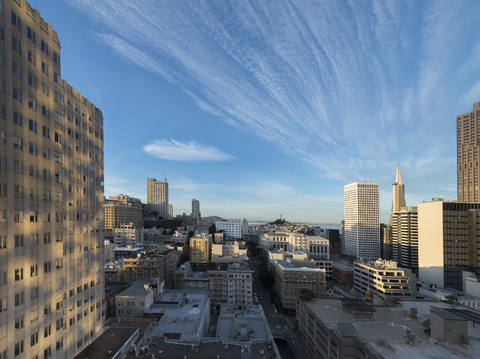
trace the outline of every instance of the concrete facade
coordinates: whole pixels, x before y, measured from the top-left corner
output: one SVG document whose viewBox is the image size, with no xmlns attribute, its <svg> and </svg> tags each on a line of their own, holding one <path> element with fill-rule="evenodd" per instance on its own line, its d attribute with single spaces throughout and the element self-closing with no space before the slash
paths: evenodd
<svg viewBox="0 0 480 359">
<path fill-rule="evenodd" d="M 227 236 L 233 238 L 243 238 L 243 235 L 248 235 L 248 221 L 244 218 L 243 220 L 239 219 L 216 220 L 215 225 L 216 231 L 224 231 Z"/>
<path fill-rule="evenodd" d="M 169 198 L 168 183 L 166 177 L 165 177 L 164 181 L 158 181 L 153 178 L 147 178 L 147 196 L 148 212 L 156 211 L 163 219 L 170 219 L 169 212 Z M 173 213 L 173 207 L 172 210 Z"/>
<path fill-rule="evenodd" d="M 369 263 L 357 262 L 354 263 L 354 287 L 357 292 L 365 296 L 368 291 L 372 292 L 385 301 L 395 298 L 411 298 L 413 293 L 414 285 L 413 275 L 409 269 L 397 268 L 397 263 L 393 261 L 377 260 L 378 261 Z"/>
<path fill-rule="evenodd" d="M 212 256 L 212 235 L 206 236 L 198 236 L 190 238 L 190 260 L 194 262 L 204 262 L 206 263 L 211 262 Z"/>
<path fill-rule="evenodd" d="M 345 228 L 343 237 L 345 248 L 343 253 L 360 259 L 373 260 L 380 258 L 380 237 L 379 206 L 379 184 L 370 182 L 357 182 L 344 186 L 344 224 Z"/>
<path fill-rule="evenodd" d="M 308 289 L 315 293 L 315 296 L 326 296 L 326 274 L 324 269 L 303 266 L 304 261 L 296 263 L 289 261 L 276 261 L 275 268 L 275 283 L 274 287 L 278 294 L 283 307 L 290 309 L 295 309 L 296 299 L 299 289 Z"/>
<path fill-rule="evenodd" d="M 0 358 L 30 358 L 47 354 L 53 358 L 72 358 L 94 339 L 101 335 L 104 329 L 104 270 L 102 261 L 104 257 L 103 213 L 104 191 L 104 138 L 102 113 L 95 105 L 61 78 L 61 49 L 59 37 L 50 24 L 24 0 L 3 0 L 0 15 L 2 34 L 0 44 L 1 59 L 0 70 L 2 86 L 0 105 L 3 118 L 0 122 L 1 141 L 0 146 L 0 273 L 0 304 Z"/>
<path fill-rule="evenodd" d="M 480 264 L 478 260 L 480 256 L 480 231 L 476 228 L 480 228 L 480 203 L 447 202 L 437 201 L 418 204 L 418 231 L 419 253 L 419 279 L 426 282 L 435 284 L 440 287 L 462 290 L 462 272 L 467 271 L 480 275 Z"/>
<path fill-rule="evenodd" d="M 397 262 L 399 267 L 411 269 L 414 273 L 418 274 L 418 207 L 404 207 L 399 211 L 393 213 L 391 218 L 392 222 L 392 259 Z"/>
<path fill-rule="evenodd" d="M 110 196 L 108 200 L 105 200 L 105 229 L 113 229 L 125 224 L 131 224 L 135 227 L 143 227 L 143 208 L 140 199 L 134 198 L 121 194 L 114 196 Z"/>
<path fill-rule="evenodd" d="M 463 202 L 480 202 L 479 179 L 479 161 L 480 135 L 479 131 L 480 119 L 480 102 L 473 103 L 473 111 L 459 115 L 456 120 L 457 124 L 457 200 Z"/>
</svg>

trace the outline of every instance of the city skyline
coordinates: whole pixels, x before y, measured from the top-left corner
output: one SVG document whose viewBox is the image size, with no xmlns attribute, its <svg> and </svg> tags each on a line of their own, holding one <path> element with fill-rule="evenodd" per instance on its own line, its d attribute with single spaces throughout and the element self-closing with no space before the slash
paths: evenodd
<svg viewBox="0 0 480 359">
<path fill-rule="evenodd" d="M 253 220 L 273 220 L 281 214 L 288 220 L 316 223 L 339 223 L 343 216 L 343 186 L 357 180 L 379 182 L 381 221 L 387 224 L 392 202 L 391 184 L 395 167 L 400 163 L 404 182 L 408 188 L 406 200 L 411 206 L 434 196 L 456 200 L 456 115 L 470 111 L 473 103 L 480 101 L 480 40 L 476 35 L 480 27 L 474 16 L 480 5 L 473 1 L 424 3 L 412 2 L 382 4 L 369 2 L 348 4 L 338 2 L 306 3 L 301 4 L 276 2 L 267 6 L 228 2 L 218 6 L 212 3 L 157 4 L 104 1 L 100 3 L 84 0 L 55 2 L 34 0 L 30 2 L 59 34 L 63 55 L 72 60 L 62 66 L 62 76 L 103 110 L 107 135 L 105 142 L 105 196 L 124 194 L 147 201 L 146 178 L 163 178 L 166 170 L 170 186 L 170 200 L 176 213 L 190 213 L 191 199 L 196 197 L 202 204 L 202 214 Z"/>
</svg>

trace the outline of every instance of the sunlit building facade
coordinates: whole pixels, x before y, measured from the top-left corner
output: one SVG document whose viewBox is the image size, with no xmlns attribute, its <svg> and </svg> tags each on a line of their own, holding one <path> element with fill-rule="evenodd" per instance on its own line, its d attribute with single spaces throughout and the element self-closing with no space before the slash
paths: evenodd
<svg viewBox="0 0 480 359">
<path fill-rule="evenodd" d="M 344 253 L 361 259 L 377 260 L 380 256 L 380 233 L 379 210 L 379 184 L 371 182 L 357 182 L 344 186 L 344 236 L 345 248 Z"/>
<path fill-rule="evenodd" d="M 473 104 L 473 111 L 457 116 L 457 200 L 463 202 L 480 202 L 479 179 L 479 159 L 480 137 L 480 102 Z"/>
<path fill-rule="evenodd" d="M 0 358 L 72 358 L 103 332 L 104 322 L 103 215 L 103 118 L 100 110 L 61 78 L 60 42 L 51 25 L 43 20 L 39 13 L 23 0 L 2 0 L 0 4 L 0 138 L 0 313 Z"/>
</svg>

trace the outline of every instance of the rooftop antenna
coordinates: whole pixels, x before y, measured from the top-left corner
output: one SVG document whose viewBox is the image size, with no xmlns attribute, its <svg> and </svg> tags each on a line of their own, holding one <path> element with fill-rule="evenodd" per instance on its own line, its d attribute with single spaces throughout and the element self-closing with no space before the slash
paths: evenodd
<svg viewBox="0 0 480 359">
<path fill-rule="evenodd" d="M 164 178 L 165 182 L 167 180 L 166 177 L 166 170 L 164 171 L 165 173 L 165 180 Z"/>
</svg>

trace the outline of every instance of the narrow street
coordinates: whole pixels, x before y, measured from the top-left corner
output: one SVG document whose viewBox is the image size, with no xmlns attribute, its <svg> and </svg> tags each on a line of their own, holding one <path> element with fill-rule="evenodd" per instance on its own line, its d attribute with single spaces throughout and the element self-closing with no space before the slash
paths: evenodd
<svg viewBox="0 0 480 359">
<path fill-rule="evenodd" d="M 257 294 L 258 304 L 262 305 L 270 328 L 270 330 L 281 329 L 286 330 L 286 336 L 293 336 L 295 317 L 291 316 L 286 316 L 279 312 L 275 313 L 274 307 L 270 299 L 270 289 L 266 289 L 261 283 L 258 277 L 261 271 L 260 270 L 256 263 L 256 258 L 249 258 L 254 272 L 253 279 L 255 288 L 253 292 Z M 286 342 L 280 339 L 276 339 L 277 345 L 280 351 L 282 359 L 296 359 L 291 350 L 286 350 Z M 253 296 L 255 305 L 255 296 Z"/>
</svg>

